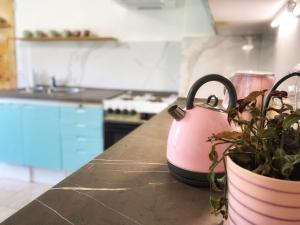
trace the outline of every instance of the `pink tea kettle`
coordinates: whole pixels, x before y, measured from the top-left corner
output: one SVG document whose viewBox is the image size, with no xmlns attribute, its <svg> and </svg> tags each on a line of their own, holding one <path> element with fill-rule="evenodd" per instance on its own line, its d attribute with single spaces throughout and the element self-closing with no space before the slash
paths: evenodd
<svg viewBox="0 0 300 225">
<path fill-rule="evenodd" d="M 207 176 L 211 162 L 209 158 L 209 153 L 211 149 L 211 144 L 207 138 L 213 134 L 226 130 L 230 130 L 234 129 L 227 122 L 227 111 L 231 108 L 235 106 L 237 98 L 235 89 L 231 81 L 220 75 L 214 74 L 210 74 L 198 79 L 191 88 L 188 94 L 186 102 L 186 111 L 185 111 L 176 105 L 170 107 L 168 111 L 171 115 L 175 119 L 172 124 L 169 133 L 167 145 L 167 159 L 170 172 L 179 180 L 192 185 L 199 186 L 209 186 Z M 196 93 L 201 86 L 210 81 L 216 81 L 222 83 L 227 89 L 229 96 L 229 100 L 228 107 L 226 111 L 216 107 L 218 104 L 218 99 L 214 94 L 208 97 L 206 104 L 194 106 L 194 101 Z M 224 172 L 224 168 L 220 165 L 215 171 L 220 173 Z M 225 150 L 225 146 L 220 147 L 216 150 L 220 153 Z"/>
<path fill-rule="evenodd" d="M 254 91 L 265 90 L 263 89 L 269 90 L 271 89 L 274 83 L 275 77 L 274 73 L 269 72 L 255 71 L 237 71 L 229 79 L 233 84 L 236 90 L 237 95 L 238 99 L 240 99 L 244 98 L 252 92 Z M 222 103 L 224 107 L 225 107 L 228 101 L 228 97 L 226 93 Z M 262 101 L 261 99 L 258 99 L 258 103 L 257 101 L 258 106 L 260 106 Z"/>
</svg>

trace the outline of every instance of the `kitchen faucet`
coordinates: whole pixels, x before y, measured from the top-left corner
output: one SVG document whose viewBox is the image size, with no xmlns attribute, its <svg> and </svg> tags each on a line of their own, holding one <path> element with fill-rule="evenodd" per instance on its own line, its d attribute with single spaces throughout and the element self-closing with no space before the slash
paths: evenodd
<svg viewBox="0 0 300 225">
<path fill-rule="evenodd" d="M 57 85 L 56 81 L 55 76 L 52 76 L 51 79 L 51 87 L 53 88 L 57 87 Z"/>
</svg>

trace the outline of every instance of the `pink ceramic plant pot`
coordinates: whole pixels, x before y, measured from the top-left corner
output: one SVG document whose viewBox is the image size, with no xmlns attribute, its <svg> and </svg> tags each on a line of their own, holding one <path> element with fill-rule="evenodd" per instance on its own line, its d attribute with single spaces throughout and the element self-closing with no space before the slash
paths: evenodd
<svg viewBox="0 0 300 225">
<path fill-rule="evenodd" d="M 255 224 L 260 225 L 293 225 L 300 224 L 300 182 L 294 181 L 289 181 L 276 179 L 256 174 L 237 165 L 228 156 L 227 158 L 228 188 L 229 212 L 229 216 L 228 220 L 230 225 L 251 225 Z"/>
</svg>

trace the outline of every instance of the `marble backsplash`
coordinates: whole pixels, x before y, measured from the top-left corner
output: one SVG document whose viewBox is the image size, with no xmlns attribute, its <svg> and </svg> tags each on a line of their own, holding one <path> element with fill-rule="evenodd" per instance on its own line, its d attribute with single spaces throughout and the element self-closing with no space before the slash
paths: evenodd
<svg viewBox="0 0 300 225">
<path fill-rule="evenodd" d="M 180 85 L 179 96 L 186 96 L 192 84 L 199 78 L 207 74 L 215 73 L 229 77 L 237 70 L 259 70 L 260 66 L 259 59 L 261 51 L 261 36 L 252 36 L 253 49 L 250 51 L 241 50 L 243 45 L 247 44 L 247 40 L 246 37 L 240 36 L 215 36 L 212 37 L 185 38 L 183 42 L 182 55 Z M 212 82 L 203 86 L 197 93 L 198 96 L 206 97 L 211 94 L 215 94 L 219 97 L 223 95 L 223 85 Z"/>
<path fill-rule="evenodd" d="M 278 39 L 275 35 L 267 35 L 263 36 L 251 36 L 253 47 L 252 51 L 245 51 L 241 48 L 248 43 L 249 36 L 213 36 L 184 38 L 182 42 L 168 42 L 164 41 L 146 42 L 60 42 L 17 42 L 17 53 L 18 87 L 31 86 L 35 84 L 50 84 L 51 77 L 55 76 L 59 84 L 64 84 L 78 86 L 123 89 L 165 91 L 179 91 L 179 96 L 186 96 L 192 84 L 201 76 L 212 73 L 217 73 L 229 77 L 237 70 L 257 70 L 274 72 L 277 79 L 281 77 L 296 66 L 300 60 L 298 52 L 292 50 L 296 48 L 293 44 L 285 45 L 285 40 Z M 198 96 L 204 97 L 215 93 L 219 98 L 223 96 L 223 86 L 213 82 L 205 85 L 198 91 Z"/>
<path fill-rule="evenodd" d="M 28 42 L 18 41 L 17 45 L 18 87 L 30 86 L 37 84 L 49 84 L 52 76 L 56 78 L 59 84 L 65 84 L 74 86 L 97 87 L 119 89 L 148 90 L 161 91 L 178 91 L 179 87 L 179 69 L 181 57 L 181 44 L 178 42 L 79 42 Z"/>
<path fill-rule="evenodd" d="M 298 53 L 299 45 L 297 41 L 293 40 L 284 39 L 279 35 L 270 33 L 265 35 L 251 36 L 214 36 L 206 37 L 184 38 L 182 46 L 182 56 L 180 76 L 180 83 L 179 96 L 186 96 L 192 84 L 199 78 L 207 74 L 216 73 L 223 75 L 228 78 L 236 71 L 241 70 L 253 70 L 273 72 L 275 75 L 275 80 L 277 80 L 289 72 L 299 70 L 300 55 Z M 197 96 L 206 97 L 212 94 L 216 94 L 221 99 L 224 94 L 224 89 L 222 85 L 213 82 L 205 85 L 198 91 Z M 288 86 L 300 81 L 296 77 L 285 82 L 281 87 L 282 90 L 288 90 Z M 243 50 L 242 47 L 249 43 L 249 37 L 253 46 L 253 50 L 247 51 Z"/>
</svg>

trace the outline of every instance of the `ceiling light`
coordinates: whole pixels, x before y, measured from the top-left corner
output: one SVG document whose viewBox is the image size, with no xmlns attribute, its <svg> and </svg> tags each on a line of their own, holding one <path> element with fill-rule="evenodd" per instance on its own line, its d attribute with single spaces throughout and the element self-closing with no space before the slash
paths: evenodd
<svg viewBox="0 0 300 225">
<path fill-rule="evenodd" d="M 289 13 L 285 10 L 284 11 L 277 15 L 273 21 L 272 21 L 270 25 L 272 28 L 276 28 L 280 26 L 282 24 L 287 23 L 285 22 L 289 21 L 290 17 L 291 17 Z"/>
<path fill-rule="evenodd" d="M 253 42 L 253 38 L 251 37 L 247 37 L 247 44 L 243 45 L 242 48 L 243 51 L 250 52 L 254 47 Z"/>
<path fill-rule="evenodd" d="M 251 51 L 254 47 L 255 46 L 247 44 L 242 46 L 242 50 L 247 52 Z"/>
</svg>

